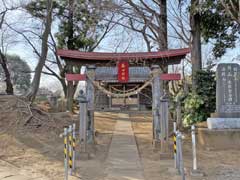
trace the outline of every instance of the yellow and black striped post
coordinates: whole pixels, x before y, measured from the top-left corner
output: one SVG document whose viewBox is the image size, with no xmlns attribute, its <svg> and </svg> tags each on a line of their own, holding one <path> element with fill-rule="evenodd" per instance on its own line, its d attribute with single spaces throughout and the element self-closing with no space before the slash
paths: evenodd
<svg viewBox="0 0 240 180">
<path fill-rule="evenodd" d="M 174 130 L 173 137 L 173 144 L 174 158 L 174 167 L 177 168 L 177 141 L 176 143 L 177 139 L 176 124 L 176 122 L 174 122 L 173 127 L 173 132 Z"/>
<path fill-rule="evenodd" d="M 174 131 L 173 139 L 174 145 L 173 143 L 174 154 L 175 168 L 177 167 L 176 159 L 177 153 L 177 149 L 176 138 L 176 134 Z"/>
<path fill-rule="evenodd" d="M 76 130 L 76 124 L 73 124 L 72 129 L 73 142 L 72 143 L 73 156 L 73 160 L 72 161 L 73 163 L 72 168 L 74 172 L 75 169 L 75 158 L 76 154 L 75 156 L 76 144 L 76 132 L 75 134 Z"/>
<path fill-rule="evenodd" d="M 67 141 L 68 135 L 68 129 L 66 128 L 64 128 L 64 161 L 65 173 L 64 180 L 68 180 L 68 139 Z"/>
<path fill-rule="evenodd" d="M 68 134 L 69 146 L 68 150 L 69 162 L 69 172 L 71 176 L 72 174 L 72 167 L 73 163 L 72 160 L 73 156 L 72 149 L 72 141 L 73 143 L 72 136 L 72 125 L 70 125 L 68 130 Z"/>
</svg>

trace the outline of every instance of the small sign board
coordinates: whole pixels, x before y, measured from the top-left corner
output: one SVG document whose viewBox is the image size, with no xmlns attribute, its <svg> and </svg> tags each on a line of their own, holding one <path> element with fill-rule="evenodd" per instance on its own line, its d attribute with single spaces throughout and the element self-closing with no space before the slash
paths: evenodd
<svg viewBox="0 0 240 180">
<path fill-rule="evenodd" d="M 181 74 L 177 73 L 170 73 L 168 74 L 161 74 L 160 77 L 161 80 L 169 81 L 172 80 L 181 80 Z"/>
<path fill-rule="evenodd" d="M 66 77 L 67 81 L 85 81 L 86 79 L 86 75 L 84 74 L 66 74 Z"/>
<path fill-rule="evenodd" d="M 120 61 L 118 64 L 118 81 L 121 83 L 127 83 L 129 79 L 129 63 L 126 61 Z"/>
</svg>

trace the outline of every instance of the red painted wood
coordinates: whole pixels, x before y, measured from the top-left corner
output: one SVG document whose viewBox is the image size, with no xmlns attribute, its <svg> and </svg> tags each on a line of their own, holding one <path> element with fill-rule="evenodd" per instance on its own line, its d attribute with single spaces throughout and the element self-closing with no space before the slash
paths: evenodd
<svg viewBox="0 0 240 180">
<path fill-rule="evenodd" d="M 66 74 L 66 77 L 67 81 L 85 81 L 86 79 L 86 75 L 84 74 Z"/>
<path fill-rule="evenodd" d="M 116 53 L 96 52 L 83 52 L 75 50 L 69 50 L 61 49 L 57 50 L 57 54 L 66 61 L 71 60 L 80 61 L 84 60 L 91 61 L 107 61 L 111 60 L 118 61 L 127 61 L 136 59 L 137 60 L 141 59 L 144 60 L 150 60 L 163 59 L 169 61 L 173 58 L 182 58 L 191 51 L 190 50 L 189 48 L 184 48 L 182 49 L 172 49 L 164 51 L 148 52 L 140 52 L 120 53 Z"/>
<path fill-rule="evenodd" d="M 160 77 L 161 80 L 181 80 L 181 74 L 177 73 L 176 74 L 174 73 L 170 73 L 168 74 L 161 74 Z"/>
<path fill-rule="evenodd" d="M 118 64 L 118 81 L 122 83 L 124 83 L 128 82 L 129 78 L 129 63 L 126 61 L 120 61 Z"/>
</svg>

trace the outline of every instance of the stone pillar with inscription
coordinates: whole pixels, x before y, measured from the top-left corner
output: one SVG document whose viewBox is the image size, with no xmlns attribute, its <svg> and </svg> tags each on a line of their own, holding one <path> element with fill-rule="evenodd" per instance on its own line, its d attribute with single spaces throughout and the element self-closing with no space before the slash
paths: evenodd
<svg viewBox="0 0 240 180">
<path fill-rule="evenodd" d="M 210 129 L 236 129 L 240 128 L 240 65 L 235 63 L 223 63 L 218 65 L 216 74 L 217 76 L 216 100 L 216 113 L 213 114 L 212 117 L 207 120 L 209 130 Z"/>
</svg>

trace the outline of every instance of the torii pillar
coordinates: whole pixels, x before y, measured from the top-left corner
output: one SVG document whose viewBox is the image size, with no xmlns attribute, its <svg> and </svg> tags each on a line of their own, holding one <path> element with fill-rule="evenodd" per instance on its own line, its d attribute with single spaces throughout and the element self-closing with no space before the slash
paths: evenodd
<svg viewBox="0 0 240 180">
<path fill-rule="evenodd" d="M 67 110 L 71 112 L 73 111 L 73 101 L 74 91 L 73 93 L 74 89 L 74 82 L 72 81 L 68 81 L 67 84 Z M 67 73 L 69 74 L 73 74 L 73 66 L 71 65 L 67 65 Z"/>
<path fill-rule="evenodd" d="M 88 143 L 94 143 L 95 130 L 94 129 L 94 118 L 95 100 L 95 89 L 93 84 L 89 78 L 92 78 L 90 79 L 95 80 L 95 69 L 96 69 L 95 65 L 91 65 L 87 66 L 87 74 L 88 76 L 86 82 L 86 91 L 88 104 L 87 105 L 87 111 L 88 111 L 87 115 L 87 119 L 88 123 L 87 122 L 87 127 Z"/>
<path fill-rule="evenodd" d="M 160 137 L 161 131 L 161 124 L 160 119 L 161 121 L 160 114 L 160 103 L 161 105 L 160 99 L 163 94 L 162 84 L 160 81 L 160 74 L 161 70 L 159 66 L 157 65 L 153 65 L 152 68 L 152 70 L 154 78 L 152 84 L 152 105 L 153 127 L 153 146 L 157 148 L 158 147 L 160 146 L 160 141 L 161 135 Z"/>
</svg>

